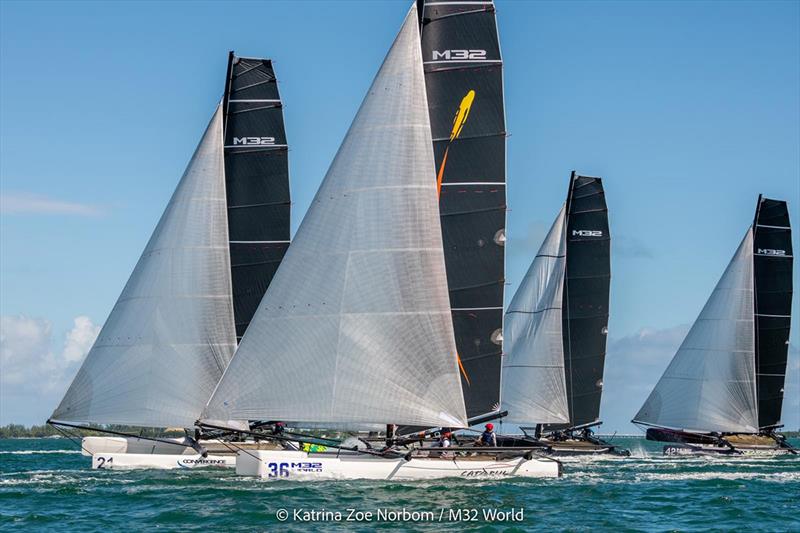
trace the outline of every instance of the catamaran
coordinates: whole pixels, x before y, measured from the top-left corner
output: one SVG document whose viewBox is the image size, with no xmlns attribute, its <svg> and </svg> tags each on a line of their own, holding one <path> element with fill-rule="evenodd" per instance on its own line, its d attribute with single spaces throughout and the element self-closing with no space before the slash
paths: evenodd
<svg viewBox="0 0 800 533">
<path fill-rule="evenodd" d="M 701 312 L 669 365 L 632 422 L 646 427 L 647 440 L 667 442 L 663 449 L 665 455 L 725 454 L 764 454 L 797 453 L 779 433 L 790 330 L 793 262 L 790 221 L 786 202 L 759 196 L 754 220 Z"/>
<path fill-rule="evenodd" d="M 216 432 L 198 432 L 195 423 L 219 381 L 289 245 L 290 217 L 287 149 L 281 103 L 271 60 L 239 57 L 230 52 L 224 95 L 145 249 L 90 352 L 49 422 L 61 428 L 91 428 L 114 435 L 82 439 L 83 454 L 92 455 L 94 468 L 234 466 L 235 451 Z M 185 428 L 186 437 L 175 439 L 148 438 L 111 431 L 106 425 Z M 238 446 L 257 448 L 272 445 L 264 443 L 242 443 Z"/>
<path fill-rule="evenodd" d="M 628 453 L 592 435 L 590 428 L 598 425 L 607 334 L 610 275 L 610 238 L 605 194 L 600 178 L 579 175 L 573 172 L 570 178 L 567 198 L 509 306 L 505 320 L 506 344 L 502 370 L 502 410 L 508 413 L 504 420 L 519 425 L 526 434 L 502 436 L 497 439 L 504 445 L 540 445 L 557 454 Z"/>
<path fill-rule="evenodd" d="M 240 424 L 256 421 L 280 421 L 292 428 L 325 428 L 352 431 L 380 429 L 388 425 L 465 428 L 468 424 L 454 334 L 443 247 L 433 150 L 416 5 L 412 7 L 374 80 L 237 351 L 207 405 L 198 424 L 212 429 L 226 429 L 225 420 Z M 561 474 L 558 461 L 538 456 L 534 450 L 435 448 L 415 448 L 348 446 L 343 444 L 326 451 L 284 450 L 241 450 L 236 459 L 237 474 L 283 479 L 425 479 L 446 477 L 501 478 L 510 476 L 555 477 Z"/>
</svg>

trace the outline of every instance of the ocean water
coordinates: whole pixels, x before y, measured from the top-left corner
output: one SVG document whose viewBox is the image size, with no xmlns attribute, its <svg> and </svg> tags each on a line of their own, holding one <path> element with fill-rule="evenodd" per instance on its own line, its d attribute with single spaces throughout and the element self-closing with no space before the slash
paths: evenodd
<svg viewBox="0 0 800 533">
<path fill-rule="evenodd" d="M 283 531 L 370 531 L 374 529 L 497 531 L 553 530 L 580 531 L 654 531 L 741 530 L 800 531 L 800 455 L 768 458 L 667 458 L 660 456 L 660 445 L 639 439 L 616 439 L 634 452 L 631 458 L 565 459 L 562 479 L 485 481 L 455 479 L 431 482 L 313 482 L 269 481 L 235 477 L 234 471 L 208 470 L 152 471 L 90 471 L 90 461 L 67 439 L 34 439 L 0 440 L 0 528 L 30 531 L 107 531 L 157 529 L 161 531 L 228 531 L 273 529 Z M 319 511 L 323 520 L 306 522 L 295 519 L 294 510 Z M 281 509 L 290 515 L 284 523 L 275 516 Z M 495 512 L 514 511 L 503 521 Z"/>
</svg>

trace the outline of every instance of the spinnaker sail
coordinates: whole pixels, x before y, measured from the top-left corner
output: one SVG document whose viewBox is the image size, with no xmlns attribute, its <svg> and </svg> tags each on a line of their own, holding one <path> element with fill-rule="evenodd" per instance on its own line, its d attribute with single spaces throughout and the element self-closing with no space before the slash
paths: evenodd
<svg viewBox="0 0 800 533">
<path fill-rule="evenodd" d="M 425 81 L 432 133 L 442 232 L 452 315 L 467 413 L 471 419 L 497 410 L 499 405 L 502 344 L 506 202 L 506 134 L 503 93 L 503 68 L 493 2 L 440 2 L 432 0 L 418 0 Z"/>
<path fill-rule="evenodd" d="M 466 420 L 451 320 L 438 209 L 430 125 L 427 110 L 416 10 L 413 6 L 360 108 L 235 355 L 206 408 L 203 418 L 222 420 L 281 420 L 292 424 L 353 428 L 391 423 L 430 426 L 466 426 Z"/>
<path fill-rule="evenodd" d="M 192 427 L 234 353 L 236 342 L 232 303 L 223 150 L 222 108 L 218 107 L 170 201 L 104 326 L 51 420 L 83 424 L 120 424 L 143 427 Z"/>
<path fill-rule="evenodd" d="M 275 73 L 270 59 L 237 57 L 230 52 L 223 103 L 225 140 L 225 166 L 234 313 L 238 338 L 242 337 L 289 246 L 290 232 L 290 199 L 288 165 L 288 151 L 282 106 Z"/>
</svg>

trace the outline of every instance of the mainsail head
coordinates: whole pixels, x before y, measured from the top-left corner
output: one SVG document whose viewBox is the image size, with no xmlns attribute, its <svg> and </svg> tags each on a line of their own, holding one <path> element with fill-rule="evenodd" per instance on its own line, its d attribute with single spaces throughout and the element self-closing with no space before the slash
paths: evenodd
<svg viewBox="0 0 800 533">
<path fill-rule="evenodd" d="M 231 358 L 236 344 L 232 302 L 222 138 L 222 112 L 218 108 L 132 274 L 81 368 L 51 419 L 64 422 L 162 427 L 192 427 Z"/>
<path fill-rule="evenodd" d="M 238 350 L 204 412 L 204 419 L 272 420 L 352 428 L 389 423 L 431 426 L 465 426 L 466 421 L 448 300 L 431 141 L 416 16 L 413 6 L 360 108 Z"/>
<path fill-rule="evenodd" d="M 284 125 L 283 111 L 276 76 L 270 59 L 237 57 L 232 51 L 229 55 L 228 73 L 223 101 L 225 156 L 225 168 L 234 313 L 237 337 L 241 338 L 267 289 L 289 245 L 291 209 L 288 168 L 288 148 Z"/>
<path fill-rule="evenodd" d="M 569 414 L 565 382 L 562 328 L 562 299 L 566 257 L 566 207 L 562 207 L 543 243 L 509 305 L 505 319 L 505 353 L 503 359 L 501 409 L 509 411 L 506 420 L 519 424 L 546 423 L 569 423 Z"/>
<path fill-rule="evenodd" d="M 753 433 L 758 431 L 758 417 L 754 355 L 753 276 L 753 229 L 749 228 L 735 254 L 704 307 L 665 372 L 636 416 L 634 422 L 680 430 Z"/>
</svg>

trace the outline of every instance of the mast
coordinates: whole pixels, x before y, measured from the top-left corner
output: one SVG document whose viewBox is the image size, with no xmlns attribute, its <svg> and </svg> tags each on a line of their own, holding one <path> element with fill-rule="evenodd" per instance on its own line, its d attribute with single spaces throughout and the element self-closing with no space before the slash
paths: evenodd
<svg viewBox="0 0 800 533">
<path fill-rule="evenodd" d="M 758 398 L 758 428 L 769 428 L 780 425 L 787 360 L 791 317 L 793 256 L 790 224 L 786 201 L 764 198 L 759 195 L 753 226 L 753 259 L 756 381 Z"/>
<path fill-rule="evenodd" d="M 288 151 L 281 100 L 272 63 L 270 59 L 238 57 L 230 51 L 223 100 L 225 139 L 225 163 L 233 301 L 237 338 L 242 337 L 288 248 L 290 241 L 290 199 L 288 165 Z"/>
<path fill-rule="evenodd" d="M 610 238 L 607 207 L 601 178 L 577 175 L 573 170 L 570 179 L 570 185 L 566 204 L 567 214 L 566 239 L 566 271 L 564 280 L 562 326 L 566 387 L 570 417 L 570 427 L 577 427 L 598 422 L 602 390 L 609 310 L 610 272 Z"/>
<path fill-rule="evenodd" d="M 65 422 L 81 424 L 118 424 L 142 427 L 192 427 L 232 356 L 236 345 L 231 292 L 223 153 L 222 111 L 218 107 L 187 168 L 122 292 L 79 371 L 51 418 L 52 423 Z"/>
<path fill-rule="evenodd" d="M 202 416 L 206 420 L 281 420 L 292 424 L 354 429 L 389 424 L 465 427 L 466 420 L 451 320 L 435 184 L 430 177 L 434 164 L 419 42 L 416 7 L 412 7 L 366 96 L 255 316 Z"/>
<path fill-rule="evenodd" d="M 499 408 L 502 343 L 506 201 L 506 132 L 503 95 L 503 68 L 493 2 L 441 2 L 417 0 L 421 33 L 421 43 L 434 152 L 441 222 L 453 323 L 467 414 L 471 419 L 495 411 Z"/>
</svg>

